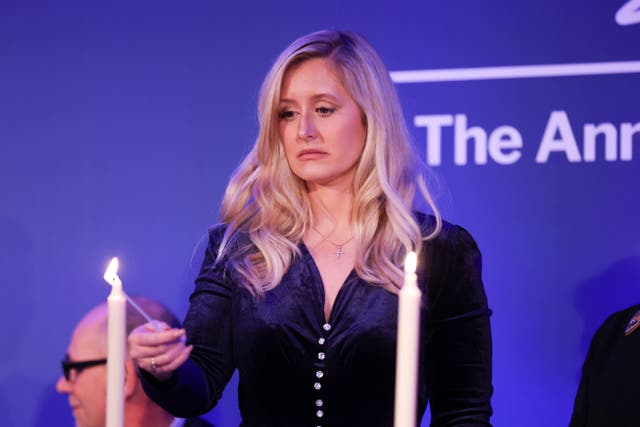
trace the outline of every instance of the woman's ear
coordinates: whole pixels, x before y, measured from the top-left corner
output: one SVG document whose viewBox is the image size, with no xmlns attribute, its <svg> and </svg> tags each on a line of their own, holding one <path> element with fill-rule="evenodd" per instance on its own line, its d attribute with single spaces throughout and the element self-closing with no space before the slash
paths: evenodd
<svg viewBox="0 0 640 427">
<path fill-rule="evenodd" d="M 125 362 L 124 392 L 125 400 L 130 399 L 132 395 L 136 392 L 136 390 L 139 386 L 139 380 L 137 374 L 135 363 L 128 357 Z"/>
</svg>

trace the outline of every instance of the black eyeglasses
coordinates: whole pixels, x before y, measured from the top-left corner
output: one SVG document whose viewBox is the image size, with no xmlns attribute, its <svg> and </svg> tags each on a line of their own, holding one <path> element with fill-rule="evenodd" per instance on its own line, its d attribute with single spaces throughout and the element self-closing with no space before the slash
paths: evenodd
<svg viewBox="0 0 640 427">
<path fill-rule="evenodd" d="M 71 377 L 71 370 L 75 370 L 77 374 L 78 373 L 87 368 L 94 366 L 105 364 L 107 363 L 107 358 L 83 361 L 70 361 L 67 355 L 61 362 L 63 374 L 66 380 L 69 381 Z"/>
</svg>

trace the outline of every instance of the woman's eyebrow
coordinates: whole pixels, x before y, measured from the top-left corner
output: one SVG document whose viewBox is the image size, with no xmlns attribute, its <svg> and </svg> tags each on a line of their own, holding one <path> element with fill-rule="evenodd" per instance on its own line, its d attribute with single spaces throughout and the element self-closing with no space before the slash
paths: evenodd
<svg viewBox="0 0 640 427">
<path fill-rule="evenodd" d="M 322 93 L 315 94 L 311 96 L 311 100 L 315 101 L 325 99 L 338 102 L 339 98 L 332 94 L 327 92 L 320 92 Z M 290 103 L 294 104 L 298 102 L 297 101 L 293 99 L 289 98 L 281 98 L 279 103 Z"/>
</svg>

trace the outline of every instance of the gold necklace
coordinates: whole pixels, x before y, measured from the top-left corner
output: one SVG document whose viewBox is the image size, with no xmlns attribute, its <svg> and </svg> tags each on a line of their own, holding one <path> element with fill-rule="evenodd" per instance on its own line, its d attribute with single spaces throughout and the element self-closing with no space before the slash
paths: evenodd
<svg viewBox="0 0 640 427">
<path fill-rule="evenodd" d="M 336 243 L 332 241 L 325 235 L 318 230 L 314 224 L 312 228 L 325 240 L 336 247 L 336 253 L 335 251 L 336 259 L 340 261 L 342 254 L 346 253 L 341 249 L 352 240 L 353 240 L 354 236 L 352 236 L 348 239 L 341 243 Z"/>
</svg>

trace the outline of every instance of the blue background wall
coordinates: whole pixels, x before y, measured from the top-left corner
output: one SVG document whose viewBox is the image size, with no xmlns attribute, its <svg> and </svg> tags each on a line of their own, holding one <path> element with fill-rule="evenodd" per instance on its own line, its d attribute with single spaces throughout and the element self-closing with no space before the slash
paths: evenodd
<svg viewBox="0 0 640 427">
<path fill-rule="evenodd" d="M 65 398 L 55 394 L 54 386 L 73 326 L 90 307 L 105 299 L 109 290 L 100 277 L 111 256 L 120 256 L 125 289 L 132 294 L 149 294 L 165 302 L 182 317 L 198 265 L 206 228 L 217 221 L 217 207 L 229 175 L 252 144 L 257 131 L 255 109 L 258 87 L 275 56 L 295 37 L 321 28 L 345 28 L 363 33 L 379 51 L 390 70 L 435 69 L 640 60 L 640 24 L 620 25 L 613 18 L 625 3 L 637 23 L 640 5 L 637 0 L 434 2 L 259 2 L 87 2 L 36 2 L 4 0 L 0 3 L 0 288 L 0 426 L 67 426 L 73 423 Z M 453 128 L 442 129 L 442 162 L 434 168 L 434 186 L 445 217 L 470 229 L 483 251 L 486 288 L 493 311 L 496 426 L 567 426 L 588 339 L 607 314 L 640 301 L 640 202 L 636 194 L 640 175 L 640 131 L 633 134 L 632 160 L 605 160 L 603 142 L 599 140 L 594 161 L 584 161 L 584 125 L 610 123 L 618 135 L 623 123 L 640 124 L 640 72 L 630 74 L 454 81 L 397 84 L 418 151 L 426 156 L 426 128 L 414 125 L 415 116 L 465 115 L 468 127 L 480 127 L 489 134 L 500 126 L 511 126 L 522 138 L 521 158 L 513 164 L 475 164 L 471 140 L 469 161 L 464 166 L 453 163 Z M 582 161 L 570 162 L 564 152 L 552 152 L 546 162 L 536 162 L 536 155 L 553 111 L 564 111 Z M 208 416 L 222 427 L 239 425 L 234 384 L 229 385 L 222 403 Z M 567 131 L 546 138 L 570 140 Z"/>
</svg>

